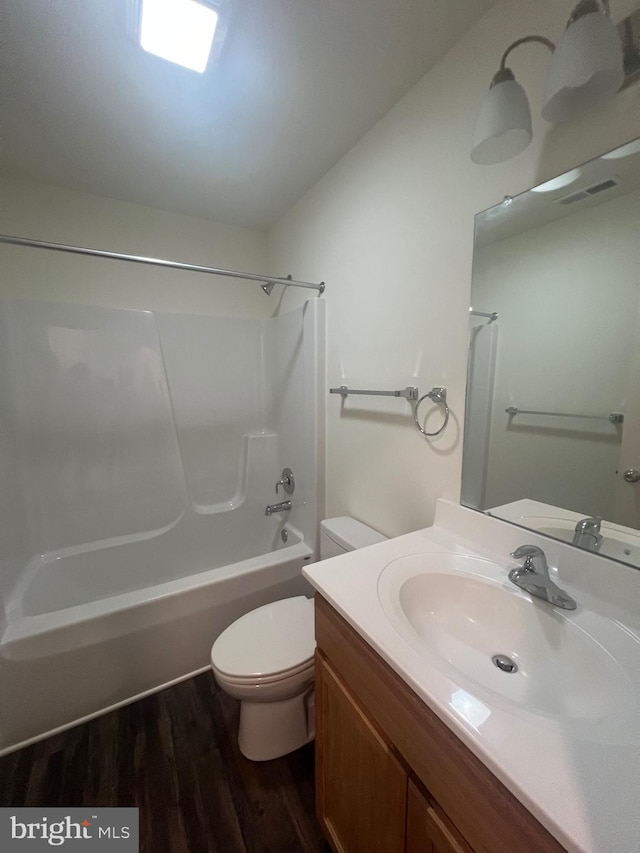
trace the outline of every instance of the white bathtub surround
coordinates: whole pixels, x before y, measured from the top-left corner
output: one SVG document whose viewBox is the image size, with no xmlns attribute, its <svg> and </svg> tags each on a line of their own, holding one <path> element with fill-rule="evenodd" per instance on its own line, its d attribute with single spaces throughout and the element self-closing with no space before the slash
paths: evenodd
<svg viewBox="0 0 640 853">
<path fill-rule="evenodd" d="M 5 615 L 0 642 L 0 677 L 4 686 L 0 713 L 0 753 L 207 668 L 213 639 L 244 612 L 274 600 L 310 592 L 300 573 L 302 565 L 316 556 L 320 471 L 324 302 L 315 298 L 300 309 L 271 319 L 176 315 L 57 303 L 6 301 L 0 306 L 2 352 L 8 357 L 9 381 L 1 386 L 2 403 L 0 459 L 10 478 L 17 532 L 3 562 L 0 589 Z M 275 501 L 275 486 L 285 465 L 295 471 L 296 487 L 289 513 L 265 517 L 264 508 Z M 46 696 L 47 701 L 34 703 L 34 695 Z"/>
<path fill-rule="evenodd" d="M 535 816 L 572 853 L 626 853 L 637 848 L 637 793 L 640 787 L 640 581 L 638 571 L 440 499 L 433 527 L 305 568 L 304 574 L 316 588 Z M 579 603 L 576 611 L 561 611 L 528 595 L 508 581 L 508 571 L 518 564 L 509 554 L 525 542 L 545 549 L 553 579 Z M 509 648 L 495 648 L 491 654 L 509 654 L 520 664 L 520 671 L 509 675 L 494 668 L 489 652 L 494 644 L 509 641 Z M 405 616 L 430 582 L 429 607 L 413 615 L 414 627 Z"/>
</svg>

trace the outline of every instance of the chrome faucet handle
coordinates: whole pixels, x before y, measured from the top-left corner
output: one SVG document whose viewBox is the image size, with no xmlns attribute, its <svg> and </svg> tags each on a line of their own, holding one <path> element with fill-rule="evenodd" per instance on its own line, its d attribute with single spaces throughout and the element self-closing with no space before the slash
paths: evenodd
<svg viewBox="0 0 640 853">
<path fill-rule="evenodd" d="M 533 545 L 528 544 L 517 547 L 510 555 L 516 559 L 526 558 L 522 569 L 525 571 L 538 573 L 549 578 L 549 571 L 546 556 L 542 549 Z M 535 557 L 539 559 L 540 569 L 536 568 L 534 561 Z"/>
<path fill-rule="evenodd" d="M 525 557 L 541 556 L 546 558 L 543 550 L 536 546 L 527 544 L 520 546 L 513 552 L 509 555 L 517 559 Z"/>
<path fill-rule="evenodd" d="M 576 524 L 575 531 L 578 532 L 586 532 L 596 534 L 600 532 L 602 520 L 602 517 L 595 516 L 597 517 L 589 517 L 582 519 Z"/>
<path fill-rule="evenodd" d="M 508 576 L 510 581 L 533 596 L 563 609 L 574 610 L 577 606 L 575 601 L 551 580 L 545 553 L 541 548 L 531 545 L 524 545 L 517 548 L 511 555 L 515 559 L 525 558 L 524 565 L 510 570 Z M 538 564 L 533 563 L 537 558 Z"/>
<path fill-rule="evenodd" d="M 295 487 L 295 480 L 293 472 L 290 468 L 287 467 L 282 470 L 281 479 L 276 483 L 275 490 L 277 495 L 279 487 L 282 486 L 285 493 L 290 495 L 293 494 Z"/>
</svg>

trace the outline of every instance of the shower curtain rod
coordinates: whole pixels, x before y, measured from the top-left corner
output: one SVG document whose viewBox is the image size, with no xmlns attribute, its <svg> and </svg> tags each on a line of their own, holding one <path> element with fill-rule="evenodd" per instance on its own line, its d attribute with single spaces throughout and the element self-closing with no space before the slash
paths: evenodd
<svg viewBox="0 0 640 853">
<path fill-rule="evenodd" d="M 294 280 L 290 277 L 285 278 L 246 273 L 161 259 L 105 251 L 83 247 L 35 240 L 8 235 L 0 235 L 0 243 L 77 254 L 158 266 L 174 269 L 262 282 L 262 288 L 269 296 L 275 284 L 280 284 L 318 290 L 318 296 L 325 291 L 325 282 L 313 283 Z"/>
</svg>

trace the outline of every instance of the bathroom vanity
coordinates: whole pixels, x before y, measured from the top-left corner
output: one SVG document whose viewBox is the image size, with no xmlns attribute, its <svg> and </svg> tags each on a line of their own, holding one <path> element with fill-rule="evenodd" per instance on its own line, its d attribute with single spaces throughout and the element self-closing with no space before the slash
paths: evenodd
<svg viewBox="0 0 640 853">
<path fill-rule="evenodd" d="M 325 832 L 336 850 L 375 853 L 424 853 L 431 850 L 441 853 L 469 853 L 473 850 L 506 853 L 522 850 L 544 853 L 564 849 L 507 790 L 320 595 L 316 599 L 317 811 Z"/>
<path fill-rule="evenodd" d="M 316 588 L 317 812 L 333 849 L 347 853 L 420 853 L 550 851 L 629 853 L 639 849 L 638 815 L 640 782 L 640 574 L 629 567 L 614 565 L 450 503 L 439 500 L 435 526 L 305 568 L 304 573 Z M 545 549 L 555 578 L 579 602 L 576 612 L 561 612 L 510 584 L 507 572 L 516 564 L 509 554 L 525 541 Z M 514 672 L 500 671 L 490 658 L 507 653 L 519 668 Z M 616 573 L 616 584 L 598 585 L 601 574 Z"/>
</svg>

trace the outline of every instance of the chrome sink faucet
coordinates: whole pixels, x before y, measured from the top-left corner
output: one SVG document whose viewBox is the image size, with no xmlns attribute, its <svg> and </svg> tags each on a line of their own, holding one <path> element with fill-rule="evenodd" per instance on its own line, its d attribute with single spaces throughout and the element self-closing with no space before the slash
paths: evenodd
<svg viewBox="0 0 640 853">
<path fill-rule="evenodd" d="M 549 576 L 549 569 L 544 551 L 536 546 L 530 545 L 521 545 L 510 555 L 517 559 L 525 558 L 523 566 L 510 570 L 508 577 L 511 582 L 538 598 L 562 609 L 571 610 L 576 609 L 576 602 L 563 590 L 554 583 Z"/>
<path fill-rule="evenodd" d="M 596 552 L 600 549 L 602 542 L 602 536 L 600 532 L 602 517 L 588 517 L 579 521 L 576 525 L 572 544 L 584 549 Z"/>
</svg>

